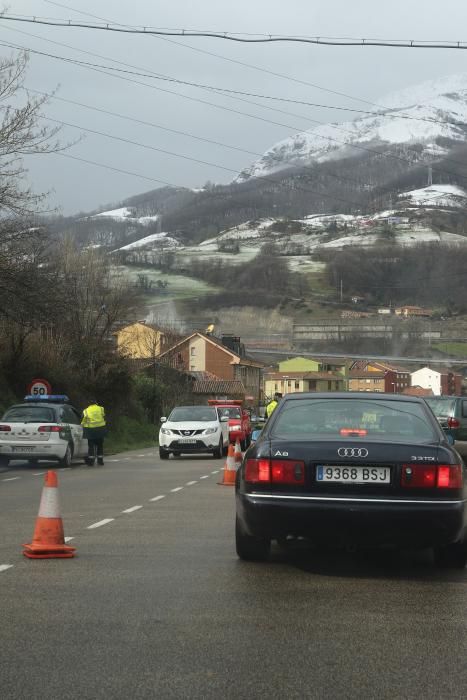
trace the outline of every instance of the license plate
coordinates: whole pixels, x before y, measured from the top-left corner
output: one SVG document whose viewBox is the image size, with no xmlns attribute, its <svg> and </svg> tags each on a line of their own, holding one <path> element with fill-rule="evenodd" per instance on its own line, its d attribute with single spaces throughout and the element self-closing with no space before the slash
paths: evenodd
<svg viewBox="0 0 467 700">
<path fill-rule="evenodd" d="M 195 439 L 190 439 L 184 438 L 186 439 L 180 439 L 179 442 L 185 444 L 194 444 L 198 441 Z"/>
<path fill-rule="evenodd" d="M 35 447 L 22 446 L 20 447 L 12 447 L 12 452 L 22 452 L 20 453 L 27 452 L 33 452 L 35 449 Z"/>
<path fill-rule="evenodd" d="M 316 476 L 317 482 L 349 483 L 354 484 L 389 484 L 391 474 L 390 467 L 372 466 L 350 466 L 318 465 L 316 471 Z"/>
</svg>

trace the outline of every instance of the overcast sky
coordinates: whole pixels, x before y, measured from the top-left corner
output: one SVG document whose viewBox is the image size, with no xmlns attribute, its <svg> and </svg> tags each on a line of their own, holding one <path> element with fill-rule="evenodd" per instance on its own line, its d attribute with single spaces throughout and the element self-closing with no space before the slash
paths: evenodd
<svg viewBox="0 0 467 700">
<path fill-rule="evenodd" d="M 245 91 L 318 102 L 327 105 L 370 108 L 360 102 L 224 60 L 229 58 L 373 102 L 387 93 L 426 80 L 467 71 L 467 51 L 314 46 L 282 43 L 255 45 L 240 44 L 214 39 L 176 39 L 169 41 L 154 37 L 0 21 L 0 40 L 37 50 L 91 62 L 112 65 L 112 60 L 179 79 Z M 92 13 L 114 23 L 251 33 L 467 41 L 467 3 L 460 0 L 390 0 L 328 0 L 324 2 L 309 0 L 201 0 L 195 4 L 190 0 L 131 0 L 58 0 L 69 9 L 40 0 L 19 0 L 10 4 L 9 13 L 94 22 L 92 18 L 71 9 Z M 260 154 L 282 138 L 315 125 L 311 120 L 340 121 L 347 117 L 335 110 L 255 100 L 261 107 L 199 89 L 142 78 L 133 78 L 154 87 L 150 87 L 106 75 L 57 60 L 32 54 L 27 79 L 28 87 L 48 93 L 59 86 L 57 96 Z M 255 155 L 226 148 L 52 99 L 44 111 L 47 116 L 222 166 L 205 165 L 89 133 L 68 152 L 74 156 L 182 186 L 200 187 L 208 180 L 224 184 L 255 159 Z M 49 203 L 67 214 L 90 210 L 157 187 L 158 183 L 53 155 L 28 158 L 30 184 L 37 192 L 50 191 Z M 258 116 L 260 120 L 191 100 L 187 96 Z M 65 143 L 85 132 L 67 126 L 60 137 Z M 283 110 L 286 114 L 269 110 L 267 106 Z M 100 53 L 101 59 L 82 52 Z"/>
</svg>

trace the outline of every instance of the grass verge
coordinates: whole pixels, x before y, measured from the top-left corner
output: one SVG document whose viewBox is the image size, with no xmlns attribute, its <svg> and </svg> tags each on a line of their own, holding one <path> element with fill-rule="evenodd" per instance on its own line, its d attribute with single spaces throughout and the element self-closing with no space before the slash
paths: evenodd
<svg viewBox="0 0 467 700">
<path fill-rule="evenodd" d="M 121 417 L 109 426 L 109 432 L 105 440 L 104 448 L 106 454 L 113 454 L 130 450 L 144 448 L 153 447 L 157 445 L 157 434 L 155 426 L 135 419 L 125 417 Z"/>
</svg>

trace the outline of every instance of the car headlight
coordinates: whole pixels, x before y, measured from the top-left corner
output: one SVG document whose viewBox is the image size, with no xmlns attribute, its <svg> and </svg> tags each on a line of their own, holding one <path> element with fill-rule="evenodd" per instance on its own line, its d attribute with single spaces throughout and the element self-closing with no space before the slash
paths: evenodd
<svg viewBox="0 0 467 700">
<path fill-rule="evenodd" d="M 204 434 L 206 435 L 210 435 L 216 433 L 218 429 L 219 428 L 210 427 L 212 428 L 207 428 L 204 430 Z"/>
<path fill-rule="evenodd" d="M 172 431 L 169 429 L 165 428 L 161 428 L 161 433 L 165 435 L 172 435 Z"/>
<path fill-rule="evenodd" d="M 235 431 L 240 430 L 240 426 L 236 425 L 231 425 L 233 426 L 229 426 L 229 431 Z"/>
</svg>

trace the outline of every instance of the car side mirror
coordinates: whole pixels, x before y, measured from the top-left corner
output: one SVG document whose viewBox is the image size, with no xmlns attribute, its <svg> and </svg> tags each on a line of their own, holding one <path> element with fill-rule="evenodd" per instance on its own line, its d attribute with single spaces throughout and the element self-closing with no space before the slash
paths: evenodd
<svg viewBox="0 0 467 700">
<path fill-rule="evenodd" d="M 446 438 L 448 442 L 450 445 L 454 445 L 455 444 L 455 440 L 451 433 L 447 433 L 446 436 Z"/>
<path fill-rule="evenodd" d="M 167 418 L 165 417 L 161 417 L 160 420 L 161 423 L 163 423 L 167 421 Z"/>
</svg>

